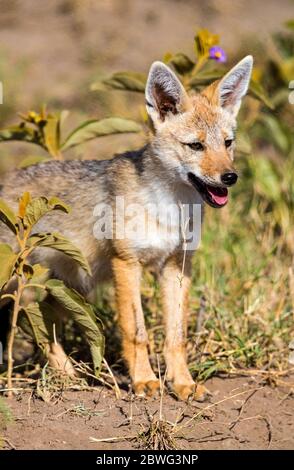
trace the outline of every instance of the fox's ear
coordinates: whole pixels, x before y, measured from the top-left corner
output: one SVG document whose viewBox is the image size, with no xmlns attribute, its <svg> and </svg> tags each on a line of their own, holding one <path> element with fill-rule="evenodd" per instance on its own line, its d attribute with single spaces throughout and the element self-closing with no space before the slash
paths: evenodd
<svg viewBox="0 0 294 470">
<path fill-rule="evenodd" d="M 243 59 L 224 76 L 220 81 L 217 87 L 219 101 L 221 106 L 231 112 L 235 116 L 237 116 L 241 103 L 241 100 L 247 92 L 249 84 L 252 71 L 253 62 L 253 58 L 250 54 Z"/>
<path fill-rule="evenodd" d="M 216 105 L 221 106 L 229 111 L 236 117 L 240 107 L 242 99 L 246 93 L 249 85 L 253 63 L 253 57 L 249 55 L 243 59 L 234 67 L 220 80 L 213 83 L 205 89 L 203 90 L 202 94 L 206 96 L 211 103 Z"/>
<path fill-rule="evenodd" d="M 174 115 L 185 111 L 188 99 L 185 89 L 179 80 L 169 67 L 168 67 L 163 63 L 158 61 L 153 63 L 150 69 L 146 85 L 145 95 L 147 111 L 155 125 L 157 120 L 162 122 L 172 114 Z"/>
</svg>

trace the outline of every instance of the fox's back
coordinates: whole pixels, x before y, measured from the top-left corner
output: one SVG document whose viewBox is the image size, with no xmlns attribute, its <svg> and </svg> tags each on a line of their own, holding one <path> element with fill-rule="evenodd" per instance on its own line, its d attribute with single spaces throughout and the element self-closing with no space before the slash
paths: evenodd
<svg viewBox="0 0 294 470">
<path fill-rule="evenodd" d="M 106 194 L 103 190 L 105 182 L 105 168 L 107 165 L 107 161 L 94 161 L 55 161 L 38 164 L 11 173 L 6 177 L 2 188 L 1 196 L 16 210 L 19 196 L 25 191 L 29 191 L 32 197 L 44 196 L 49 197 L 53 196 L 58 197 L 64 202 L 70 206 L 70 212 L 68 215 L 58 212 L 53 213 L 44 217 L 33 230 L 44 231 L 60 231 L 66 236 L 76 238 L 77 234 L 83 232 L 83 228 L 88 226 L 92 221 L 94 205 L 102 201 Z M 4 228 L 2 225 L 0 233 L 0 237 Z"/>
<path fill-rule="evenodd" d="M 18 199 L 24 191 L 29 191 L 32 197 L 44 196 L 49 197 L 56 196 L 69 206 L 70 210 L 69 214 L 65 214 L 59 211 L 55 211 L 43 217 L 33 228 L 33 232 L 58 232 L 69 239 L 78 247 L 88 259 L 94 273 L 101 272 L 102 264 L 107 264 L 104 256 L 100 264 L 96 263 L 99 258 L 99 248 L 106 252 L 105 247 L 99 245 L 95 239 L 93 233 L 94 216 L 93 211 L 96 204 L 105 200 L 109 196 L 105 190 L 108 161 L 54 161 L 33 165 L 27 168 L 18 170 L 7 175 L 3 184 L 0 195 L 13 209 L 17 209 Z M 89 290 L 91 282 L 78 266 L 74 265 L 71 260 L 54 250 L 42 248 L 36 251 L 34 261 L 47 265 L 51 270 L 51 275 L 62 278 L 80 290 Z M 4 225 L 0 223 L 0 241 L 14 244 L 10 233 Z M 104 266 L 104 276 L 108 276 L 109 267 Z"/>
<path fill-rule="evenodd" d="M 33 165 L 26 168 L 17 170 L 6 175 L 2 188 L 1 193 L 3 197 L 8 198 L 11 202 L 16 204 L 20 191 L 29 191 L 33 197 L 46 194 L 46 196 L 54 195 L 66 199 L 82 196 L 77 185 L 79 183 L 87 184 L 89 189 L 99 180 L 100 174 L 102 176 L 108 161 L 87 160 L 83 161 L 75 160 L 67 161 L 51 161 Z"/>
</svg>

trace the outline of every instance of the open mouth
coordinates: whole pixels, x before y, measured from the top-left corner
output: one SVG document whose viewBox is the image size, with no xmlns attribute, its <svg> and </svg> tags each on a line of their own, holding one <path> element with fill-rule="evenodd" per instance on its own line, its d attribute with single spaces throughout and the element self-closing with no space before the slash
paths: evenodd
<svg viewBox="0 0 294 470">
<path fill-rule="evenodd" d="M 211 206 L 215 208 L 220 208 L 226 205 L 228 201 L 228 189 L 224 187 L 216 186 L 212 186 L 206 183 L 192 173 L 188 173 L 189 180 L 196 189 L 200 194 L 205 202 L 206 202 Z"/>
</svg>

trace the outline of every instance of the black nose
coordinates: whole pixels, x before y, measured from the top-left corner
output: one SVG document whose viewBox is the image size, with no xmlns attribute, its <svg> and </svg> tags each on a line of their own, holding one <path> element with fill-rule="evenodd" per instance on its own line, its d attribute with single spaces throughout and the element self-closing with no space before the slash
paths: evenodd
<svg viewBox="0 0 294 470">
<path fill-rule="evenodd" d="M 221 179 L 222 183 L 223 183 L 228 186 L 234 185 L 237 182 L 238 176 L 235 172 L 228 172 L 221 175 Z"/>
</svg>

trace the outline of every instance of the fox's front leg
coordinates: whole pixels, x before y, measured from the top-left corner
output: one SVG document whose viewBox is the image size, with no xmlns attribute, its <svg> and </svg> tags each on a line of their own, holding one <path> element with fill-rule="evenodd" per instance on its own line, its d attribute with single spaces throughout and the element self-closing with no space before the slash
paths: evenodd
<svg viewBox="0 0 294 470">
<path fill-rule="evenodd" d="M 205 394 L 205 388 L 200 385 L 196 386 L 188 369 L 186 358 L 186 342 L 188 307 L 188 296 L 191 274 L 191 261 L 190 256 L 187 256 L 183 267 L 183 254 L 169 258 L 163 270 L 161 281 L 162 293 L 162 301 L 164 313 L 166 332 L 166 337 L 164 349 L 164 353 L 167 369 L 167 376 L 168 380 L 172 381 L 174 390 L 180 399 L 186 400 L 193 395 L 196 400 L 203 399 Z"/>
<path fill-rule="evenodd" d="M 141 280 L 141 266 L 136 262 L 127 261 L 115 258 L 112 263 L 115 286 L 117 307 L 119 316 L 119 322 L 122 334 L 122 344 L 124 357 L 128 365 L 135 393 L 140 396 L 146 394 L 151 395 L 159 388 L 159 383 L 151 367 L 149 360 L 147 347 L 148 343 L 148 339 L 141 302 L 140 288 Z"/>
</svg>

